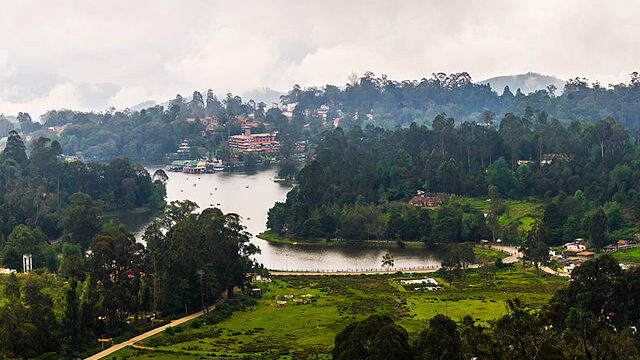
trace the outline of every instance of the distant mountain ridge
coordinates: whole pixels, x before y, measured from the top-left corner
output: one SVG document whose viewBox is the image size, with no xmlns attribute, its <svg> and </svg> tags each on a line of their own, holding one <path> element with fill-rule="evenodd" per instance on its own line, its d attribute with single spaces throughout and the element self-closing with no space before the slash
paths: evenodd
<svg viewBox="0 0 640 360">
<path fill-rule="evenodd" d="M 522 74 L 498 76 L 476 82 L 478 84 L 489 84 L 493 90 L 501 95 L 506 85 L 509 86 L 510 90 L 515 94 L 518 88 L 525 94 L 529 94 L 538 90 L 544 90 L 550 85 L 554 85 L 557 89 L 556 95 L 561 94 L 565 81 L 554 76 L 541 74 L 533 72 Z M 253 99 L 256 103 L 263 102 L 267 105 L 280 102 L 280 96 L 287 94 L 267 87 L 255 88 L 244 92 L 240 94 L 243 100 Z M 130 107 L 130 110 L 137 111 L 157 105 L 167 107 L 171 100 L 167 100 L 160 103 L 154 100 L 147 100 Z M 189 101 L 191 97 L 187 96 L 184 101 Z"/>
<path fill-rule="evenodd" d="M 272 103 L 280 102 L 280 96 L 287 94 L 267 87 L 262 88 L 257 88 L 247 91 L 242 94 L 242 99 L 253 99 L 256 103 L 263 102 L 268 105 Z"/>
<path fill-rule="evenodd" d="M 251 99 L 255 101 L 255 103 L 263 102 L 268 105 L 280 102 L 280 96 L 286 94 L 285 92 L 281 92 L 267 87 L 257 88 L 245 92 L 241 94 L 243 101 L 246 101 Z M 154 100 L 147 100 L 130 107 L 130 110 L 137 111 L 158 105 L 167 108 L 171 100 L 167 100 L 160 103 Z M 193 98 L 190 96 L 186 96 L 184 101 L 189 101 Z M 205 95 L 204 91 L 202 94 Z"/>
<path fill-rule="evenodd" d="M 493 90 L 502 95 L 505 86 L 509 86 L 510 89 L 514 94 L 519 87 L 522 93 L 527 94 L 540 90 L 546 89 L 548 85 L 553 85 L 559 90 L 555 93 L 557 94 L 561 93 L 565 83 L 565 81 L 554 76 L 538 74 L 540 73 L 529 72 L 525 74 L 510 75 L 494 77 L 477 82 L 480 84 L 489 84 Z"/>
</svg>

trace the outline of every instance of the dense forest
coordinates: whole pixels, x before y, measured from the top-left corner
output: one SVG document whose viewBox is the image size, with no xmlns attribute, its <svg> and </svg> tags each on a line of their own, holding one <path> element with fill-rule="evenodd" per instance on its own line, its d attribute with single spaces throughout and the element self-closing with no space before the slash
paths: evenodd
<svg viewBox="0 0 640 360">
<path fill-rule="evenodd" d="M 355 77 L 343 88 L 331 85 L 320 88 L 303 89 L 297 85 L 281 98 L 284 103 L 297 103 L 303 111 L 314 111 L 324 105 L 330 105 L 332 119 L 340 112 L 340 125 L 348 128 L 354 125 L 365 126 L 369 124 L 382 127 L 409 126 L 412 122 L 429 125 L 438 114 L 445 113 L 461 121 L 481 121 L 484 110 L 492 111 L 501 118 L 508 113 L 523 115 L 527 107 L 542 111 L 564 122 L 575 120 L 594 122 L 610 116 L 634 133 L 639 128 L 640 108 L 640 75 L 635 72 L 631 74 L 629 83 L 611 84 L 605 87 L 596 81 L 590 84 L 588 79 L 578 77 L 567 81 L 563 89 L 557 89 L 553 86 L 525 95 L 518 89 L 492 89 L 489 85 L 475 84 L 467 72 L 452 74 L 436 73 L 430 78 L 418 80 L 393 81 L 384 75 L 377 77 L 370 71 L 359 78 Z"/>
<path fill-rule="evenodd" d="M 303 122 L 297 121 L 299 126 L 295 126 L 276 108 L 267 108 L 265 104 L 251 101 L 244 103 L 240 97 L 229 94 L 220 102 L 210 89 L 204 101 L 200 93 L 196 91 L 189 102 L 180 95 L 171 101 L 166 109 L 160 105 L 138 111 L 111 111 L 104 113 L 90 113 L 67 110 L 51 111 L 42 116 L 46 127 L 60 127 L 59 141 L 65 154 L 80 155 L 87 159 L 108 160 L 114 157 L 125 156 L 132 159 L 152 161 L 166 160 L 168 156 L 175 156 L 179 146 L 184 140 L 190 144 L 191 151 L 183 155 L 189 158 L 212 157 L 216 156 L 226 161 L 230 160 L 230 151 L 226 142 L 229 136 L 242 134 L 243 121 L 253 120 L 257 125 L 251 130 L 255 133 L 266 131 L 265 124 L 272 130 L 281 133 L 280 142 L 294 144 L 297 139 L 308 139 L 310 135 L 309 129 L 303 131 Z M 207 128 L 200 119 L 213 118 L 211 126 Z M 196 119 L 199 121 L 187 121 L 187 119 Z"/>
<path fill-rule="evenodd" d="M 96 163 L 68 162 L 60 158 L 61 148 L 58 142 L 43 138 L 34 141 L 28 157 L 24 143 L 16 131 L 11 131 L 6 147 L 2 153 L 0 167 L 0 236 L 0 259 L 2 264 L 11 268 L 21 270 L 22 254 L 32 253 L 34 267 L 48 267 L 52 271 L 57 271 L 56 254 L 54 248 L 47 245 L 63 240 L 86 250 L 91 244 L 92 237 L 99 231 L 103 212 L 128 211 L 141 206 L 154 210 L 161 209 L 165 204 L 165 187 L 161 180 L 152 178 L 143 167 L 131 163 L 128 159 L 116 158 L 107 164 Z"/>
<path fill-rule="evenodd" d="M 164 213 L 145 232 L 146 247 L 137 241 L 120 223 L 101 224 L 91 242 L 88 253 L 83 255 L 79 246 L 67 241 L 62 242 L 62 262 L 55 278 L 41 268 L 27 275 L 2 276 L 0 285 L 4 285 L 4 300 L 0 306 L 0 355 L 12 358 L 42 358 L 51 359 L 84 357 L 98 349 L 96 339 L 122 336 L 128 338 L 152 326 L 149 314 L 162 314 L 164 318 L 177 314 L 191 313 L 208 307 L 227 295 L 233 296 L 233 287 L 245 287 L 246 275 L 255 265 L 248 257 L 258 250 L 248 242 L 249 238 L 235 214 L 224 214 L 218 209 L 206 209 L 199 214 L 194 212 L 197 206 L 189 201 L 169 203 Z M 54 300 L 49 289 L 53 283 L 60 287 L 57 293 L 64 298 Z M 216 321 L 205 316 L 204 321 Z"/>
<path fill-rule="evenodd" d="M 11 131 L 0 162 L 0 264 L 22 272 L 22 254 L 32 254 L 34 270 L 28 275 L 2 277 L 0 284 L 3 294 L 0 304 L 0 357 L 5 355 L 14 358 L 76 358 L 96 349 L 96 338 L 130 334 L 150 326 L 147 314 L 161 314 L 165 316 L 200 309 L 213 303 L 237 286 L 244 286 L 247 272 L 256 265 L 248 257 L 258 251 L 249 241 L 249 237 L 236 214 L 224 214 L 218 209 L 206 209 L 199 214 L 195 213 L 197 205 L 188 201 L 165 204 L 165 175 L 161 170 L 152 176 L 141 166 L 132 164 L 127 158 L 115 158 L 107 164 L 65 161 L 61 156 L 61 145 L 43 137 L 35 141 L 29 154 L 18 133 Z M 146 248 L 118 222 L 104 222 L 103 213 L 129 211 L 139 207 L 165 211 L 145 231 Z M 51 289 L 57 287 L 56 298 L 52 296 Z"/>
<path fill-rule="evenodd" d="M 489 230 L 505 238 L 520 241 L 525 236 L 508 227 L 496 230 L 495 217 L 505 212 L 504 199 L 528 199 L 546 202 L 541 227 L 545 243 L 553 246 L 580 236 L 589 239 L 595 247 L 605 246 L 611 238 L 607 234 L 638 222 L 640 203 L 640 175 L 639 148 L 625 129 L 611 118 L 592 123 L 573 121 L 566 127 L 542 111 L 533 112 L 528 107 L 522 117 L 508 112 L 497 126 L 493 123 L 493 114 L 486 112 L 483 123 L 469 122 L 456 124 L 454 119 L 443 114 L 436 117 L 431 128 L 414 124 L 409 127 L 390 130 L 369 126 L 364 129 L 354 127 L 346 133 L 340 128 L 324 132 L 319 138 L 310 161 L 298 174 L 299 185 L 290 191 L 285 203 L 278 203 L 269 211 L 268 228 L 282 235 L 298 238 L 392 239 L 422 241 L 428 244 L 479 240 L 488 237 Z M 408 201 L 418 191 L 444 194 L 451 197 L 435 210 L 408 205 Z M 487 218 L 451 195 L 491 198 L 491 213 Z"/>
<path fill-rule="evenodd" d="M 28 113 L 19 113 L 19 125 L 23 132 L 57 138 L 65 154 L 83 156 L 88 159 L 109 160 L 114 157 L 125 156 L 136 160 L 159 161 L 175 155 L 181 143 L 186 140 L 192 147 L 188 157 L 217 156 L 227 161 L 231 158 L 226 143 L 228 136 L 242 133 L 243 122 L 247 120 L 255 121 L 257 126 L 254 131 L 278 131 L 280 141 L 296 141 L 309 140 L 323 131 L 334 126 L 334 120 L 347 130 L 354 126 L 365 127 L 369 125 L 389 129 L 414 123 L 431 126 L 436 116 L 445 113 L 461 122 L 484 122 L 487 110 L 497 115 L 497 122 L 508 113 L 524 116 L 528 108 L 538 109 L 565 126 L 575 119 L 591 124 L 610 116 L 635 136 L 640 124 L 637 120 L 640 116 L 640 75 L 632 73 L 629 83 L 613 84 L 605 87 L 582 78 L 570 79 L 561 90 L 553 86 L 525 95 L 517 89 L 493 89 L 488 85 L 475 84 L 468 73 L 447 74 L 439 73 L 428 79 L 399 82 L 368 72 L 360 78 L 354 77 L 344 86 L 329 85 L 304 89 L 297 85 L 281 98 L 281 108 L 244 99 L 230 93 L 220 99 L 209 89 L 204 97 L 198 90 L 188 99 L 178 95 L 164 107 L 159 105 L 138 111 L 112 109 L 101 113 L 66 110 L 50 111 L 42 116 L 41 123 L 32 121 Z M 8 121 L 0 119 L 0 135 L 14 127 Z M 199 121 L 186 120 L 215 118 L 215 126 L 208 128 Z M 281 111 L 289 104 L 294 110 L 290 112 Z M 48 132 L 48 128 L 56 128 L 55 133 Z"/>
<path fill-rule="evenodd" d="M 636 328 L 640 320 L 637 303 L 640 298 L 640 271 L 637 267 L 625 272 L 611 256 L 606 255 L 594 260 L 588 261 L 574 270 L 568 287 L 557 292 L 541 311 L 534 311 L 526 307 L 517 299 L 507 301 L 507 314 L 490 322 L 488 326 L 475 322 L 472 314 L 467 316 L 459 323 L 442 314 L 434 316 L 419 334 L 411 339 L 407 331 L 387 316 L 374 315 L 363 321 L 351 324 L 336 336 L 332 359 L 340 360 L 390 359 L 394 360 L 433 359 L 461 360 L 466 359 L 522 360 L 541 359 L 636 359 L 640 356 Z"/>
</svg>

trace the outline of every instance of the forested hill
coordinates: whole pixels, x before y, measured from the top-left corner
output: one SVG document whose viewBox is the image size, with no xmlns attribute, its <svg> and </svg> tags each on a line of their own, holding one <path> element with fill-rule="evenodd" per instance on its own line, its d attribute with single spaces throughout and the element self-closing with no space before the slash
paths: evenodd
<svg viewBox="0 0 640 360">
<path fill-rule="evenodd" d="M 540 90 L 546 90 L 555 92 L 554 88 L 556 89 L 561 89 L 564 87 L 565 81 L 553 76 L 544 75 L 536 73 L 531 72 L 524 74 L 500 76 L 494 77 L 477 82 L 480 84 L 489 84 L 492 88 L 500 93 L 499 91 L 507 86 L 512 89 L 520 89 L 522 93 L 527 94 Z"/>
<path fill-rule="evenodd" d="M 441 73 L 419 80 L 394 81 L 384 76 L 377 77 L 369 71 L 362 78 L 354 79 L 343 88 L 331 85 L 320 88 L 303 89 L 296 86 L 283 97 L 283 102 L 299 104 L 302 110 L 312 111 L 324 104 L 335 110 L 340 110 L 341 126 L 365 125 L 370 124 L 390 128 L 397 126 L 407 126 L 413 122 L 429 125 L 438 114 L 445 113 L 460 123 L 467 121 L 481 121 L 483 110 L 489 110 L 500 117 L 509 112 L 520 115 L 529 107 L 535 111 L 542 111 L 563 121 L 580 120 L 594 122 L 610 116 L 634 134 L 640 125 L 640 75 L 635 72 L 631 74 L 629 83 L 603 86 L 597 82 L 591 83 L 585 78 L 569 79 L 561 90 L 552 88 L 536 91 L 527 95 L 513 88 L 493 89 L 488 85 L 474 83 L 470 75 L 465 72 L 449 75 Z"/>
<path fill-rule="evenodd" d="M 64 161 L 60 156 L 61 148 L 57 141 L 41 138 L 34 142 L 30 157 L 26 154 L 24 142 L 16 132 L 12 131 L 9 135 L 6 148 L 0 154 L 0 264 L 19 270 L 23 253 L 33 253 L 34 268 L 44 266 L 47 261 L 42 253 L 47 243 L 63 236 L 70 242 L 84 249 L 88 248 L 92 238 L 99 229 L 103 212 L 128 211 L 138 207 L 157 209 L 164 207 L 166 193 L 164 183 L 159 179 L 154 179 L 142 166 L 133 164 L 127 159 L 115 158 L 108 164 Z M 50 254 L 51 258 L 55 260 L 55 254 Z"/>
<path fill-rule="evenodd" d="M 508 113 L 496 127 L 489 118 L 481 124 L 469 121 L 455 127 L 453 118 L 437 115 L 432 128 L 413 124 L 408 128 L 391 130 L 369 127 L 363 130 L 356 126 L 346 133 L 340 128 L 324 133 L 318 142 L 313 159 L 299 172 L 299 186 L 289 192 L 286 203 L 278 203 L 269 212 L 268 226 L 271 230 L 291 237 L 306 238 L 340 237 L 357 240 L 379 238 L 441 242 L 478 241 L 487 235 L 486 226 L 494 226 L 488 217 L 487 224 L 481 214 L 455 201 L 446 202 L 435 211 L 408 205 L 408 201 L 419 191 L 478 197 L 491 196 L 493 208 L 502 198 L 547 200 L 542 226 L 546 233 L 544 242 L 557 245 L 562 239 L 589 238 L 595 247 L 605 245 L 611 240 L 605 233 L 617 231 L 626 222 L 637 225 L 640 206 L 640 148 L 632 141 L 629 132 L 610 118 L 593 124 L 576 121 L 565 127 L 556 119 L 549 120 L 544 113 L 528 113 L 522 117 Z M 500 235 L 521 242 L 523 235 L 508 226 L 502 229 L 494 229 Z M 589 225 L 593 221 L 607 222 L 607 216 L 610 222 L 603 227 Z M 498 216 L 505 210 L 495 207 L 491 211 Z M 434 220 L 433 233 L 429 233 L 430 221 Z M 627 218 L 621 219 L 621 207 Z"/>
<path fill-rule="evenodd" d="M 89 159 L 108 160 L 120 156 L 149 161 L 162 161 L 175 156 L 180 144 L 187 140 L 191 148 L 188 158 L 217 155 L 226 161 L 233 158 L 226 146 L 228 136 L 241 133 L 248 121 L 257 125 L 254 131 L 278 131 L 281 141 L 313 141 L 313 137 L 336 124 L 345 129 L 355 126 L 365 127 L 369 125 L 392 129 L 398 126 L 408 127 L 412 122 L 431 126 L 437 115 L 444 114 L 455 119 L 458 124 L 466 122 L 483 122 L 486 116 L 495 117 L 496 123 L 509 112 L 522 117 L 527 112 L 544 112 L 551 119 L 557 119 L 566 126 L 570 121 L 581 120 L 590 124 L 610 116 L 634 135 L 640 126 L 640 75 L 633 73 L 628 83 L 605 86 L 580 78 L 570 79 L 561 90 L 550 87 L 527 94 L 513 88 L 493 89 L 490 85 L 474 83 L 468 73 L 446 74 L 441 73 L 419 80 L 396 81 L 368 72 L 362 78 L 352 78 L 346 86 L 329 85 L 304 89 L 297 85 L 281 97 L 279 107 L 229 94 L 220 99 L 209 89 L 204 96 L 196 90 L 190 100 L 178 95 L 164 107 L 158 105 L 137 111 L 130 110 L 89 113 L 69 110 L 51 111 L 43 116 L 44 126 L 23 113 L 20 127 L 25 134 L 33 133 L 35 138 L 42 135 L 58 140 L 66 154 L 77 154 Z M 0 117 L 0 135 L 7 132 L 13 126 Z"/>
</svg>

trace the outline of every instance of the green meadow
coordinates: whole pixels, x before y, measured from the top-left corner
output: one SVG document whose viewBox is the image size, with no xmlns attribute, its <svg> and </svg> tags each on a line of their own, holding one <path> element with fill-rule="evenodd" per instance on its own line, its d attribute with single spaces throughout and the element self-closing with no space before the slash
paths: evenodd
<svg viewBox="0 0 640 360">
<path fill-rule="evenodd" d="M 618 261 L 628 263 L 633 263 L 640 264 L 640 248 L 629 248 L 631 249 L 626 249 L 617 251 L 613 253 L 613 255 Z"/>
<path fill-rule="evenodd" d="M 262 296 L 249 305 L 214 324 L 207 324 L 201 320 L 195 320 L 169 332 L 164 332 L 137 344 L 138 348 L 126 348 L 112 355 L 109 359 L 198 359 L 221 358 L 298 359 L 329 359 L 335 335 L 351 323 L 365 318 L 372 314 L 389 314 L 414 337 L 425 326 L 425 322 L 437 314 L 444 314 L 459 322 L 465 315 L 471 315 L 476 321 L 486 324 L 505 313 L 505 300 L 518 297 L 531 308 L 537 308 L 549 300 L 553 293 L 567 284 L 566 279 L 550 276 L 536 277 L 533 268 L 523 272 L 519 266 L 514 265 L 504 270 L 466 269 L 451 288 L 436 274 L 415 274 L 340 276 L 281 276 L 273 278 L 273 282 L 253 285 L 262 289 Z M 401 285 L 400 280 L 419 279 L 431 277 L 441 285 L 438 290 L 414 290 L 413 285 Z"/>
</svg>

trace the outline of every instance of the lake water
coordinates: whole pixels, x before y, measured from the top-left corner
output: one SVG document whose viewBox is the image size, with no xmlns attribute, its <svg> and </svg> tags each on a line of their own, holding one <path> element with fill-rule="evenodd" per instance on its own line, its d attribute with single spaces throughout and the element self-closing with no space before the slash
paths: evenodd
<svg viewBox="0 0 640 360">
<path fill-rule="evenodd" d="M 167 183 L 167 202 L 186 199 L 196 202 L 202 210 L 208 207 L 219 207 L 224 213 L 231 212 L 239 214 L 248 230 L 253 236 L 251 241 L 262 250 L 255 258 L 266 267 L 275 270 L 319 270 L 323 271 L 365 269 L 382 269 L 381 263 L 383 254 L 389 253 L 394 256 L 395 268 L 423 267 L 439 265 L 439 262 L 432 253 L 420 248 L 400 248 L 384 249 L 368 247 L 336 247 L 306 246 L 270 243 L 254 236 L 266 230 L 267 211 L 278 201 L 284 201 L 291 186 L 272 182 L 276 174 L 275 168 L 250 172 L 228 172 L 209 174 L 190 174 L 167 172 L 169 179 Z M 131 226 L 138 239 L 142 233 L 145 223 Z M 155 169 L 149 168 L 152 175 Z"/>
</svg>

